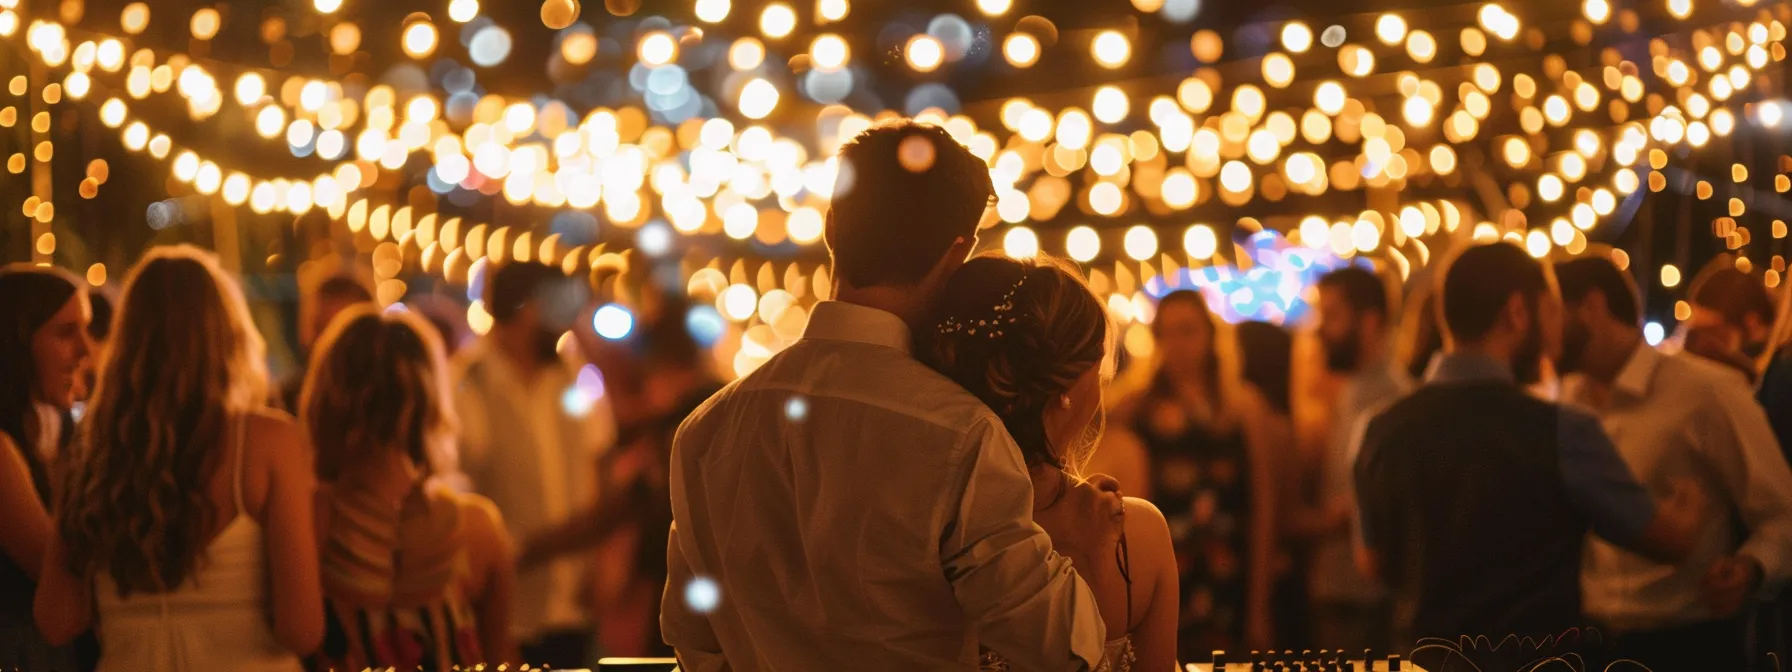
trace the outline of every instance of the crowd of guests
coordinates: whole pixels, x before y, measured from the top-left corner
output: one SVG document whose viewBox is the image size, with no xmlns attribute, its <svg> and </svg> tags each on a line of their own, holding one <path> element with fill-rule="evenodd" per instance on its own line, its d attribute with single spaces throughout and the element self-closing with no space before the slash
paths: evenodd
<svg viewBox="0 0 1792 672">
<path fill-rule="evenodd" d="M 301 312 L 302 372 L 276 384 L 240 287 L 209 253 L 185 246 L 152 250 L 113 295 L 47 266 L 0 269 L 0 669 L 106 670 L 447 668 L 508 661 L 580 668 L 605 655 L 676 655 L 685 669 L 1167 669 L 1223 649 L 1409 650 L 1423 637 L 1557 635 L 1590 625 L 1607 634 L 1608 652 L 1661 670 L 1743 669 L 1784 644 L 1775 598 L 1792 565 L 1792 348 L 1775 349 L 1782 313 L 1761 282 L 1721 259 L 1694 281 L 1679 349 L 1645 343 L 1637 288 L 1605 249 L 1549 265 L 1506 243 L 1469 245 L 1407 291 L 1366 263 L 1327 272 L 1313 289 L 1310 328 L 1223 323 L 1197 290 L 1162 295 L 1149 318 L 1151 356 L 1133 359 L 1076 266 L 1048 258 L 972 257 L 993 190 L 986 165 L 940 129 L 904 122 L 873 127 L 841 150 L 856 182 L 833 199 L 828 228 L 834 286 L 799 342 L 726 388 L 685 326 L 686 307 L 674 293 L 638 292 L 634 334 L 614 341 L 592 331 L 592 286 L 542 264 L 508 263 L 481 279 L 492 328 L 477 339 L 425 300 L 382 308 L 354 276 L 334 273 L 313 284 Z"/>
<path fill-rule="evenodd" d="M 716 388 L 682 327 L 681 306 L 645 310 L 639 353 L 582 334 L 584 372 L 558 340 L 581 318 L 583 289 L 558 270 L 535 264 L 512 264 L 488 277 L 492 331 L 449 357 L 459 330 L 426 310 L 379 306 L 352 275 L 333 275 L 312 289 L 306 309 L 307 366 L 287 384 L 270 382 L 264 345 L 237 282 L 206 251 L 182 246 L 155 248 L 134 268 L 116 297 L 55 268 L 17 265 L 0 272 L 0 517 L 0 670 L 355 670 L 374 667 L 439 670 L 503 661 L 585 667 L 600 648 L 631 653 L 667 652 L 656 627 L 670 509 L 662 464 L 676 420 Z M 620 547 L 624 563 L 596 562 L 579 551 Z M 621 580 L 593 574 L 620 566 Z"/>
</svg>

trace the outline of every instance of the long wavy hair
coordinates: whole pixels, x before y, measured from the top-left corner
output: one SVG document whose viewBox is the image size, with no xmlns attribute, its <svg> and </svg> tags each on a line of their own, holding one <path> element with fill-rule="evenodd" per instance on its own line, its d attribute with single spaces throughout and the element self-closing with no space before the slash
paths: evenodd
<svg viewBox="0 0 1792 672">
<path fill-rule="evenodd" d="M 32 465 L 37 462 L 36 440 L 27 435 L 27 418 L 34 414 L 33 403 L 39 382 L 32 345 L 36 332 L 73 298 L 85 292 L 73 276 L 59 269 L 15 263 L 0 270 L 0 429 Z M 39 494 L 48 497 L 48 490 Z"/>
<path fill-rule="evenodd" d="M 1003 256 L 981 256 L 966 263 L 947 283 L 934 333 L 923 333 L 923 353 L 929 364 L 975 395 L 998 415 L 1022 452 L 1028 466 L 1049 465 L 1077 473 L 1093 450 L 1093 441 L 1083 440 L 1079 446 L 1053 446 L 1046 432 L 1044 412 L 1093 367 L 1102 366 L 1110 348 L 1108 315 L 1074 266 L 1052 258 L 1016 259 Z M 1100 415 L 1087 431 L 1100 433 Z"/>
<path fill-rule="evenodd" d="M 1199 355 L 1204 360 L 1203 374 L 1199 382 L 1211 396 L 1215 417 L 1209 419 L 1213 430 L 1227 432 L 1237 429 L 1244 413 L 1241 407 L 1246 386 L 1240 338 L 1237 330 L 1214 315 L 1208 303 L 1207 295 L 1197 290 L 1177 289 L 1161 297 L 1154 306 L 1150 328 L 1153 344 L 1150 358 L 1136 362 L 1119 376 L 1113 386 L 1111 409 L 1118 421 L 1129 425 L 1136 422 L 1147 403 L 1157 399 L 1174 398 L 1173 376 L 1165 362 L 1164 346 L 1158 342 L 1162 329 L 1157 319 L 1166 309 L 1180 306 L 1193 310 L 1210 330 L 1208 349 Z"/>
<path fill-rule="evenodd" d="M 369 304 L 349 308 L 332 321 L 318 342 L 301 396 L 300 415 L 317 449 L 316 473 L 321 481 L 334 482 L 346 472 L 388 450 L 402 451 L 423 473 L 451 469 L 450 442 L 455 421 L 448 389 L 444 350 L 433 327 L 408 310 L 383 311 Z"/>
<path fill-rule="evenodd" d="M 57 527 L 67 547 L 68 569 L 80 577 L 108 573 L 123 594 L 167 592 L 194 572 L 219 514 L 209 499 L 208 477 L 231 464 L 226 458 L 236 424 L 262 404 L 267 386 L 263 359 L 265 344 L 252 325 L 242 291 L 207 252 L 186 245 L 153 249 L 127 279 L 113 333 L 64 492 Z"/>
</svg>

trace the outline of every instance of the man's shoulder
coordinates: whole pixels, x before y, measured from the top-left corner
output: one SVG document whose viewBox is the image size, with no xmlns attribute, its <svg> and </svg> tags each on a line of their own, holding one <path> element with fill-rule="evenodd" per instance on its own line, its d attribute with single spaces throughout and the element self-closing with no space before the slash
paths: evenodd
<svg viewBox="0 0 1792 672">
<path fill-rule="evenodd" d="M 978 399 L 946 376 L 900 351 L 843 343 L 800 341 L 755 370 L 723 387 L 695 410 L 686 424 L 695 423 L 764 394 L 778 394 L 814 401 L 821 400 L 873 408 L 960 433 L 973 430 L 980 421 L 995 421 L 995 415 Z"/>
<path fill-rule="evenodd" d="M 1667 386 L 1659 392 L 1677 396 L 1686 395 L 1689 401 L 1696 401 L 1693 396 L 1707 397 L 1719 394 L 1742 394 L 1752 396 L 1753 388 L 1745 375 L 1734 369 L 1691 353 L 1682 351 L 1662 355 L 1655 383 Z"/>
</svg>

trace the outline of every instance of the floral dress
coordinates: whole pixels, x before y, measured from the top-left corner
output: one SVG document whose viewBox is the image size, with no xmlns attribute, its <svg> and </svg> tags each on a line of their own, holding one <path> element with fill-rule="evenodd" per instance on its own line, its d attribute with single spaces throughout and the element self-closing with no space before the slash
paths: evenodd
<svg viewBox="0 0 1792 672">
<path fill-rule="evenodd" d="M 1178 633 L 1178 653 L 1180 659 L 1199 659 L 1214 650 L 1240 650 L 1244 639 L 1248 561 L 1248 524 L 1251 517 L 1247 447 L 1238 428 L 1218 432 L 1192 420 L 1184 408 L 1166 395 L 1155 394 L 1145 400 L 1133 428 L 1146 447 L 1151 466 L 1153 503 L 1164 513 L 1168 523 L 1178 568 L 1181 606 Z"/>
</svg>

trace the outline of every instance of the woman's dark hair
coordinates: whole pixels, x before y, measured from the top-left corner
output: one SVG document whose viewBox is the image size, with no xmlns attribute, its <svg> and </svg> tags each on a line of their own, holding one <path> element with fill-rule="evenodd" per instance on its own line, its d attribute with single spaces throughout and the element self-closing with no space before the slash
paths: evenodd
<svg viewBox="0 0 1792 672">
<path fill-rule="evenodd" d="M 1416 379 L 1422 378 L 1435 354 L 1443 348 L 1443 334 L 1438 324 L 1437 292 L 1422 285 L 1409 302 L 1400 328 L 1399 347 L 1400 355 L 1410 376 Z"/>
<path fill-rule="evenodd" d="M 29 462 L 36 462 L 35 441 L 26 435 L 27 418 L 33 414 L 33 397 L 37 382 L 36 363 L 31 349 L 35 333 L 73 298 L 84 291 L 77 279 L 61 269 L 18 264 L 0 269 L 0 432 L 4 432 Z M 48 491 L 44 490 L 39 494 L 47 497 Z"/>
<path fill-rule="evenodd" d="M 1292 338 L 1288 332 L 1274 324 L 1252 321 L 1237 325 L 1237 338 L 1243 353 L 1242 377 L 1259 391 L 1272 409 L 1281 414 L 1290 413 L 1290 370 L 1292 351 Z"/>
<path fill-rule="evenodd" d="M 1066 447 L 1049 445 L 1043 414 L 1089 370 L 1100 365 L 1107 352 L 1109 328 L 1106 312 L 1074 266 L 1051 258 L 1017 259 L 1001 256 L 981 256 L 966 263 L 948 282 L 934 331 L 919 335 L 927 362 L 983 401 L 1001 419 L 1029 465 L 1074 466 L 1081 456 L 1065 455 Z"/>
<path fill-rule="evenodd" d="M 115 309 L 115 295 L 111 292 L 100 289 L 95 289 L 88 292 L 91 309 L 91 319 L 88 329 L 88 333 L 91 339 L 96 342 L 104 342 L 109 338 Z"/>
<path fill-rule="evenodd" d="M 1168 307 L 1183 306 L 1194 310 L 1208 327 L 1210 337 L 1207 352 L 1203 353 L 1205 378 L 1202 382 L 1211 394 L 1216 408 L 1223 408 L 1227 400 L 1221 381 L 1218 338 L 1219 329 L 1203 294 L 1193 289 L 1180 289 L 1168 293 L 1157 301 L 1156 312 L 1160 316 Z M 1154 395 L 1166 395 L 1171 393 L 1169 373 L 1161 368 L 1155 375 L 1149 392 Z M 1154 336 L 1161 336 L 1160 321 L 1153 319 L 1152 330 Z"/>
</svg>

